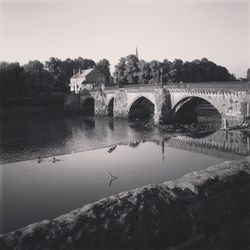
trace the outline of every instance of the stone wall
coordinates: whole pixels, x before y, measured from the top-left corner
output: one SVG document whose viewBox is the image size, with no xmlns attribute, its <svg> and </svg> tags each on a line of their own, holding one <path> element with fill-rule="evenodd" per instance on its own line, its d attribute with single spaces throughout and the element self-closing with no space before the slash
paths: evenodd
<svg viewBox="0 0 250 250">
<path fill-rule="evenodd" d="M 118 194 L 88 205 L 52 220 L 45 220 L 28 226 L 11 233 L 0 235 L 0 248 L 4 250 L 21 249 L 29 250 L 44 249 L 51 250 L 62 249 L 187 249 L 249 249 L 250 245 L 250 157 L 242 160 L 223 163 L 198 172 L 192 172 L 179 179 L 159 184 L 150 185 L 127 192 Z M 205 247 L 217 243 L 221 246 Z M 239 230 L 243 234 L 238 235 L 234 228 Z"/>
<path fill-rule="evenodd" d="M 128 118 L 128 107 L 127 109 L 128 97 L 126 91 L 122 89 L 119 89 L 117 93 L 115 94 L 114 105 L 114 117 L 117 118 Z"/>
<path fill-rule="evenodd" d="M 106 116 L 108 115 L 107 110 L 106 100 L 106 96 L 105 92 L 95 92 L 93 96 L 95 100 L 95 115 L 102 116 Z"/>
</svg>

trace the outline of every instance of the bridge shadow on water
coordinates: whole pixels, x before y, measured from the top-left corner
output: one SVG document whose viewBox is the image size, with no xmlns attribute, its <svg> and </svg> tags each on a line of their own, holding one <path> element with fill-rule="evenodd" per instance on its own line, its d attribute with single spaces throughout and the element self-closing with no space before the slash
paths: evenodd
<svg viewBox="0 0 250 250">
<path fill-rule="evenodd" d="M 212 156 L 229 160 L 239 159 L 250 155 L 250 131 L 246 130 L 224 131 L 220 129 L 221 121 L 217 119 L 205 119 L 202 121 L 190 124 L 186 123 L 175 122 L 167 124 L 162 124 L 157 127 L 161 131 L 163 139 L 161 140 L 153 140 L 158 144 L 194 152 Z M 140 119 L 131 121 L 130 125 L 133 129 L 138 130 L 144 129 L 146 131 L 155 129 L 155 126 L 152 119 Z M 135 142 L 129 145 L 132 147 L 137 147 L 142 142 Z"/>
</svg>

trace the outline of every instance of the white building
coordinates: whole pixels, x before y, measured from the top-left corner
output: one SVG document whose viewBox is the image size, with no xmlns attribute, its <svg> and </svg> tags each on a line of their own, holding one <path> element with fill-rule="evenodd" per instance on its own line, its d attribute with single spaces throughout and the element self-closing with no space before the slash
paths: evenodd
<svg viewBox="0 0 250 250">
<path fill-rule="evenodd" d="M 85 89 L 87 90 L 91 90 L 93 89 L 101 86 L 101 84 L 105 82 L 105 75 L 95 68 L 90 68 L 92 69 L 80 70 L 79 71 L 79 72 L 73 75 L 70 79 L 70 91 L 75 93 L 77 94 L 81 92 L 81 91 Z"/>
</svg>

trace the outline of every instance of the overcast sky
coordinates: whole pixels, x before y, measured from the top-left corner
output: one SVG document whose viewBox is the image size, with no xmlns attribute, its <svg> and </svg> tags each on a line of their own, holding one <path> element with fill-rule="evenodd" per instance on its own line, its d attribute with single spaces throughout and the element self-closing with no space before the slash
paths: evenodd
<svg viewBox="0 0 250 250">
<path fill-rule="evenodd" d="M 155 59 L 160 60 L 167 59 L 171 61 L 177 58 L 184 60 L 182 61 L 197 59 L 204 57 L 226 67 L 238 77 L 245 77 L 247 68 L 250 68 L 250 0 L 209 0 L 177 0 L 173 1 L 163 0 L 45 0 L 0 0 L 0 61 L 17 61 L 22 64 L 35 59 L 44 61 L 53 56 L 63 59 L 69 57 L 73 59 L 79 56 L 97 61 L 103 58 L 108 58 L 113 68 L 118 62 L 120 57 L 135 53 L 136 45 L 139 49 L 139 58 L 149 61 Z"/>
</svg>

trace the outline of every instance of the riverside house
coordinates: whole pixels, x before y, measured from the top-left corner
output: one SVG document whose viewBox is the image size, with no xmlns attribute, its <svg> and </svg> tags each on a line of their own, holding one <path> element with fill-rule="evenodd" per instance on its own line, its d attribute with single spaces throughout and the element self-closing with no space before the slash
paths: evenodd
<svg viewBox="0 0 250 250">
<path fill-rule="evenodd" d="M 70 79 L 70 91 L 77 94 L 84 90 L 91 90 L 96 88 L 100 86 L 105 82 L 105 75 L 98 70 L 98 69 L 94 67 L 92 68 L 83 70 L 79 69 L 79 72 L 73 75 Z"/>
</svg>

